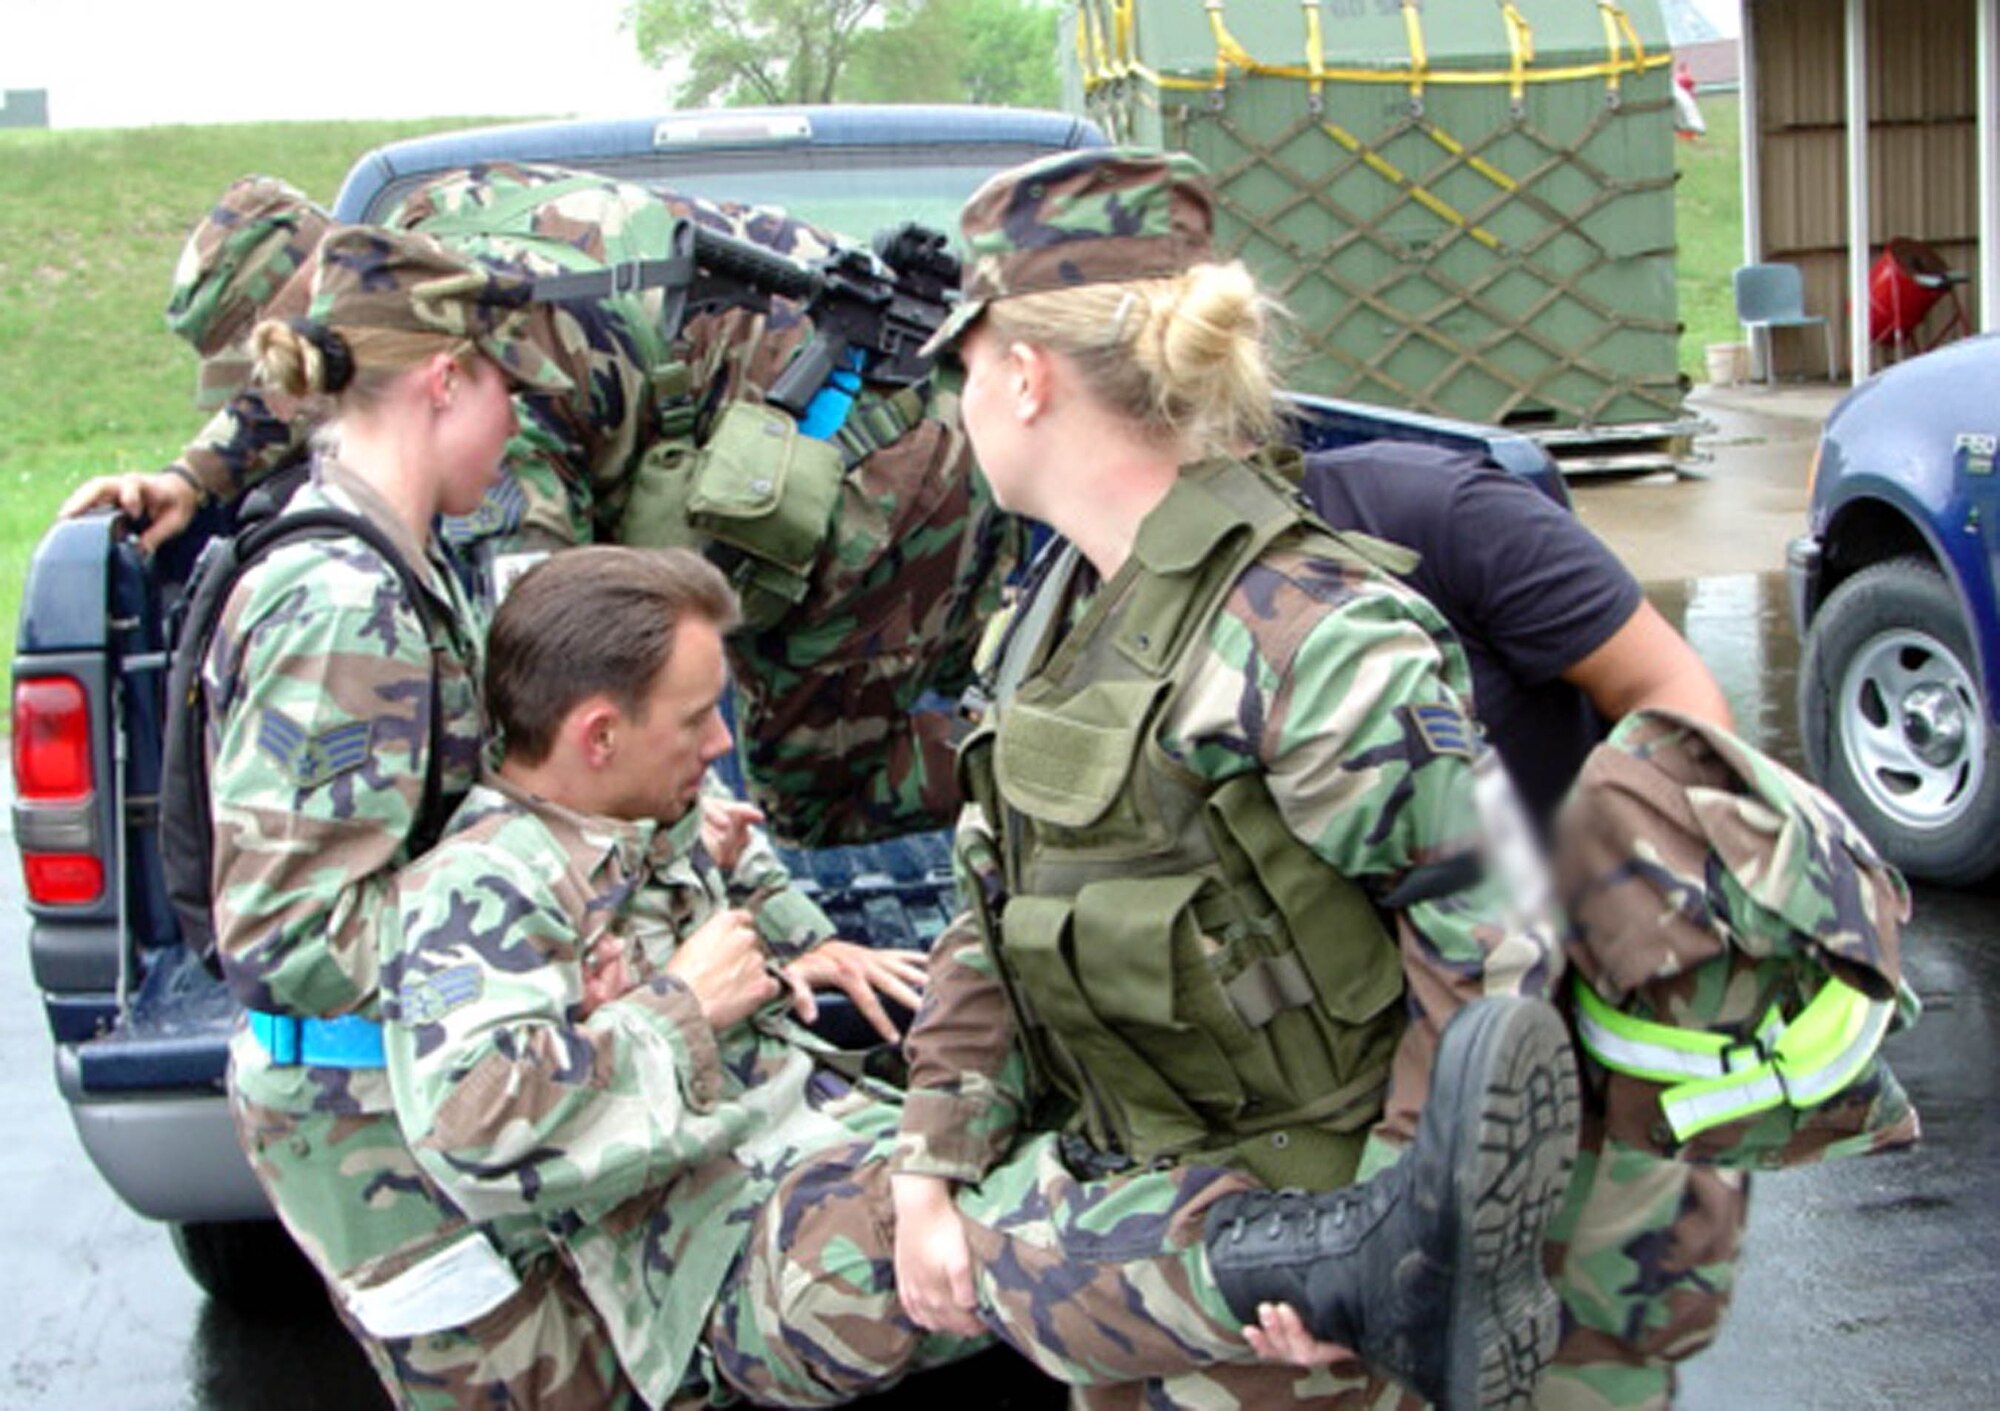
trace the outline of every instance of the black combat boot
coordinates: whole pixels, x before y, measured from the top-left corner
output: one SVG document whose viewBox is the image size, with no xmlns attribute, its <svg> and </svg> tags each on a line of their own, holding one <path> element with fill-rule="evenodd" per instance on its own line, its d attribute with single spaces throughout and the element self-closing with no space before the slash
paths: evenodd
<svg viewBox="0 0 2000 1411">
<path fill-rule="evenodd" d="M 1559 1303 L 1542 1270 L 1543 1230 L 1564 1196 L 1575 1153 L 1578 1093 L 1570 1037 L 1556 1010 L 1537 999 L 1491 998 L 1469 1004 L 1446 1026 L 1414 1143 L 1396 1165 L 1357 1185 L 1325 1193 L 1251 1192 L 1225 1197 L 1210 1211 L 1205 1242 L 1217 1286 L 1238 1318 L 1253 1325 L 1260 1303 L 1290 1303 L 1317 1337 L 1349 1347 L 1370 1365 L 1398 1379 L 1444 1411 L 1529 1407 L 1539 1374 L 1553 1354 L 1559 1334 Z"/>
</svg>

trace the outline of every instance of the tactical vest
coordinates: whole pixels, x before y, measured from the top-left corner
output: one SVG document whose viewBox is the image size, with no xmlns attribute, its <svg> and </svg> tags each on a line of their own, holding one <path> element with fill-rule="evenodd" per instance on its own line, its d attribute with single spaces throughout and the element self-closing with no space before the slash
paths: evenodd
<svg viewBox="0 0 2000 1411">
<path fill-rule="evenodd" d="M 1073 1126 L 1109 1164 L 1190 1158 L 1240 1163 L 1270 1184 L 1327 1187 L 1352 1180 L 1367 1129 L 1379 1116 L 1404 1016 L 1399 950 L 1367 896 L 1292 835 L 1257 770 L 1217 782 L 1198 777 L 1159 745 L 1212 619 L 1237 578 L 1280 538 L 1341 562 L 1367 561 L 1362 548 L 1316 524 L 1288 486 L 1262 468 L 1217 461 L 1184 469 L 1172 493 L 1145 519 L 1131 557 L 1064 637 L 1057 628 L 1075 584 L 1076 550 L 1024 602 L 998 662 L 993 711 L 961 752 L 961 783 L 997 832 L 963 834 L 962 868 L 991 871 L 992 848 L 1004 879 L 1004 898 L 974 898 L 986 942 L 1010 997 L 1037 1086 L 1069 1099 Z"/>
</svg>

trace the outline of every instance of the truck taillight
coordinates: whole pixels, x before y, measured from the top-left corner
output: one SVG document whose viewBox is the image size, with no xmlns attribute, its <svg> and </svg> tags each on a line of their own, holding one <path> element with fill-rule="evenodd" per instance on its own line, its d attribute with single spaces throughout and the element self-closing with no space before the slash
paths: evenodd
<svg viewBox="0 0 2000 1411">
<path fill-rule="evenodd" d="M 103 863 L 99 858 L 85 854 L 58 854 L 32 855 L 23 853 L 24 882 L 30 899 L 38 903 L 52 905 L 92 903 L 102 895 L 104 887 Z"/>
<path fill-rule="evenodd" d="M 88 696 L 81 684 L 69 676 L 19 679 L 15 685 L 13 708 L 13 761 L 16 789 L 15 828 L 28 896 L 36 903 L 73 906 L 97 901 L 104 891 L 104 864 L 98 850 Z"/>
<path fill-rule="evenodd" d="M 47 677 L 16 682 L 13 716 L 13 757 L 17 798 L 39 802 L 74 801 L 86 797 L 92 789 L 88 700 L 82 686 L 70 677 Z"/>
</svg>

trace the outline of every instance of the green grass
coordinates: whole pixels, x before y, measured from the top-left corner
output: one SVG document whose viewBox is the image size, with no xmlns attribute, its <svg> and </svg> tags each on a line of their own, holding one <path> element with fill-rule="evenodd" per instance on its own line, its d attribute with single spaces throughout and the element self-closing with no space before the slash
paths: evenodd
<svg viewBox="0 0 2000 1411">
<path fill-rule="evenodd" d="M 1707 95 L 1700 100 L 1708 131 L 1699 139 L 1677 141 L 1679 182 L 1676 196 L 1677 278 L 1680 318 L 1684 328 L 1678 349 L 1680 369 L 1698 382 L 1706 380 L 1705 347 L 1711 343 L 1740 341 L 1743 335 L 1734 313 L 1731 274 L 1742 261 L 1742 219 L 1739 146 L 1740 106 L 1736 95 Z"/>
<path fill-rule="evenodd" d="M 352 161 L 381 142 L 477 121 L 458 120 L 197 126 L 85 131 L 0 130 L 0 651 L 11 660 L 22 578 L 36 543 L 69 489 L 90 475 L 165 465 L 202 423 L 192 404 L 195 355 L 164 328 L 162 313 L 179 248 L 216 196 L 239 175 L 259 172 L 282 176 L 329 204 Z"/>
<path fill-rule="evenodd" d="M 230 180 L 254 172 L 282 176 L 327 203 L 354 159 L 382 142 L 479 121 L 453 119 L 422 122 L 294 123 L 65 132 L 0 130 L 0 660 L 11 660 L 21 581 L 35 544 L 69 489 L 92 474 L 152 469 L 166 463 L 201 424 L 191 404 L 195 359 L 161 321 L 174 263 L 187 233 Z M 1730 302 L 1729 275 L 1741 257 L 1736 101 L 1710 97 L 1702 103 L 1711 130 L 1702 140 L 1677 144 L 1681 178 L 1677 196 L 1682 369 L 1701 379 L 1705 344 L 1739 337 Z"/>
</svg>

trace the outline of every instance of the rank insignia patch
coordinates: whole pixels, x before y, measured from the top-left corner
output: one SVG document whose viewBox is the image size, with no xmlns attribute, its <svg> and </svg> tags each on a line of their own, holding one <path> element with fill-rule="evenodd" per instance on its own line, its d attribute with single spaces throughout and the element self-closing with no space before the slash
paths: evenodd
<svg viewBox="0 0 2000 1411">
<path fill-rule="evenodd" d="M 436 1023 L 452 1011 L 479 998 L 483 992 L 483 975 L 477 964 L 469 962 L 448 968 L 434 975 L 415 979 L 405 984 L 399 991 L 399 1018 L 406 1024 L 421 1025 Z"/>
<path fill-rule="evenodd" d="M 1474 728 L 1468 718 L 1460 709 L 1446 705 L 1435 704 L 1404 708 L 1417 734 L 1432 754 L 1455 756 L 1469 760 L 1474 757 L 1475 735 Z"/>
<path fill-rule="evenodd" d="M 276 762 L 298 789 L 315 789 L 367 762 L 372 754 L 372 725 L 367 722 L 354 722 L 311 735 L 279 712 L 267 709 L 259 716 L 257 748 Z"/>
</svg>

